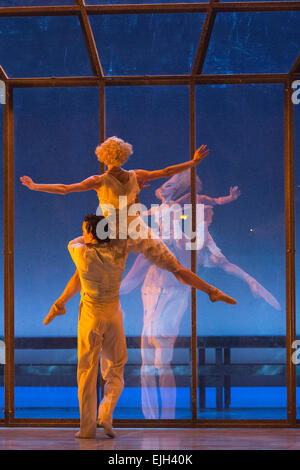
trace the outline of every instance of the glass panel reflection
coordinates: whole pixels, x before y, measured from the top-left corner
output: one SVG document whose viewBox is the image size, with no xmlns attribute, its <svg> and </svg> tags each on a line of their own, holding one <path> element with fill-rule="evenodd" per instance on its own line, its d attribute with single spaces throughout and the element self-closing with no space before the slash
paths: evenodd
<svg viewBox="0 0 300 470">
<path fill-rule="evenodd" d="M 124 314 L 124 325 L 128 343 L 128 362 L 125 367 L 125 387 L 115 411 L 115 418 L 137 418 L 156 419 L 191 418 L 190 387 L 191 382 L 190 347 L 190 314 L 189 297 L 190 289 L 181 285 L 172 275 L 150 264 L 141 256 L 131 255 L 128 260 L 124 278 L 121 289 L 121 303 Z M 189 160 L 189 94 L 188 87 L 115 87 L 107 89 L 107 136 L 118 135 L 133 145 L 134 153 L 124 167 L 153 170 Z M 189 190 L 189 173 L 182 179 L 173 179 L 171 185 L 169 180 L 159 180 L 151 182 L 150 188 L 145 188 L 140 195 L 140 201 L 148 210 L 152 204 L 156 204 L 155 212 L 162 208 L 163 194 L 170 202 Z M 170 238 L 164 240 L 167 246 L 189 267 L 189 254 Z M 151 225 L 151 217 L 145 220 Z"/>
<path fill-rule="evenodd" d="M 198 169 L 203 186 L 199 198 L 204 194 L 214 198 L 210 201 L 207 219 L 208 241 L 198 260 L 198 274 L 236 299 L 238 303 L 233 307 L 221 304 L 213 304 L 199 293 L 197 297 L 197 308 L 199 400 L 199 419 L 223 418 L 258 419 L 286 418 L 285 326 L 284 189 L 283 90 L 282 85 L 258 85 L 197 87 L 197 142 L 205 142 L 211 150 L 211 154 Z"/>
</svg>

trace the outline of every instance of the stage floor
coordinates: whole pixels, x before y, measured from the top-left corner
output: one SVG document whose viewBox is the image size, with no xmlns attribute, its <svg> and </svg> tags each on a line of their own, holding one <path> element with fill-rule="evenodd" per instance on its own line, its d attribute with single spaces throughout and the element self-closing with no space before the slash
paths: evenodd
<svg viewBox="0 0 300 470">
<path fill-rule="evenodd" d="M 113 439 L 106 438 L 101 429 L 97 429 L 97 439 L 75 439 L 74 435 L 77 429 L 31 428 L 0 428 L 0 450 L 109 450 L 113 451 L 124 450 L 243 450 L 300 450 L 300 429 L 263 429 L 259 428 L 251 429 L 133 429 L 116 429 L 117 437 Z"/>
</svg>

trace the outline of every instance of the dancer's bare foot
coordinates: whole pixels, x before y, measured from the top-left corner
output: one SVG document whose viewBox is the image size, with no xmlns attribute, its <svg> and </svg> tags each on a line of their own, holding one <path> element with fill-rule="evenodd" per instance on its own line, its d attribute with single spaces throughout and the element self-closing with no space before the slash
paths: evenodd
<svg viewBox="0 0 300 470">
<path fill-rule="evenodd" d="M 82 432 L 78 431 L 75 435 L 75 438 L 84 439 L 95 439 L 96 437 L 96 435 L 95 434 L 85 435 L 80 433 Z"/>
<path fill-rule="evenodd" d="M 216 288 L 213 288 L 210 290 L 209 297 L 212 302 L 221 301 L 233 305 L 237 303 L 237 301 L 231 297 L 223 293 L 223 292 Z"/>
<path fill-rule="evenodd" d="M 104 432 L 108 437 L 113 438 L 116 436 L 116 432 L 113 430 L 112 425 L 110 422 L 98 419 L 98 425 L 104 428 Z"/>
</svg>

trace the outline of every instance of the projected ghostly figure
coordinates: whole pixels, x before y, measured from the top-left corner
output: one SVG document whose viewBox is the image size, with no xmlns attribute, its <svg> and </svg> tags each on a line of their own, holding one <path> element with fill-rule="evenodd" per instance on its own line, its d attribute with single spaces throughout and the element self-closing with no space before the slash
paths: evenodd
<svg viewBox="0 0 300 470">
<path fill-rule="evenodd" d="M 182 285 L 171 277 L 169 273 L 153 265 L 151 266 L 143 256 L 139 255 L 131 269 L 121 284 L 120 294 L 126 294 L 135 288 L 144 280 L 141 291 L 144 311 L 141 345 L 142 363 L 141 369 L 142 403 L 143 415 L 148 419 L 175 419 L 176 385 L 171 363 L 173 356 L 175 342 L 179 332 L 180 323 L 188 305 L 190 289 Z M 272 295 L 252 277 L 240 268 L 227 260 L 215 243 L 208 230 L 213 218 L 213 206 L 226 204 L 236 200 L 241 194 L 237 186 L 231 187 L 229 195 L 217 198 L 199 194 L 202 185 L 200 180 L 197 176 L 197 204 L 204 204 L 204 238 L 202 247 L 197 252 L 197 264 L 207 267 L 218 267 L 246 282 L 255 297 L 261 297 L 276 309 L 280 309 L 280 305 Z M 155 193 L 162 203 L 160 207 L 168 205 L 189 203 L 189 193 L 179 198 L 179 196 L 188 189 L 190 182 L 189 170 L 171 178 L 158 189 Z M 186 249 L 187 239 L 183 236 L 180 240 L 172 236 L 164 241 L 168 247 L 186 268 L 190 262 L 190 251 Z M 158 387 L 160 392 L 161 404 L 161 415 L 160 413 Z"/>
</svg>

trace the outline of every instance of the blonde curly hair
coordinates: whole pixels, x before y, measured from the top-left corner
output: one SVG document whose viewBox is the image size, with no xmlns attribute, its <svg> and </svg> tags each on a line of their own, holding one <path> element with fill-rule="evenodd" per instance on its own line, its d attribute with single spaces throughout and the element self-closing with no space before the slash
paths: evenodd
<svg viewBox="0 0 300 470">
<path fill-rule="evenodd" d="M 96 147 L 95 153 L 97 156 L 99 161 L 107 165 L 120 166 L 124 164 L 133 152 L 132 145 L 115 136 L 114 136 L 107 139 L 100 145 Z"/>
</svg>

